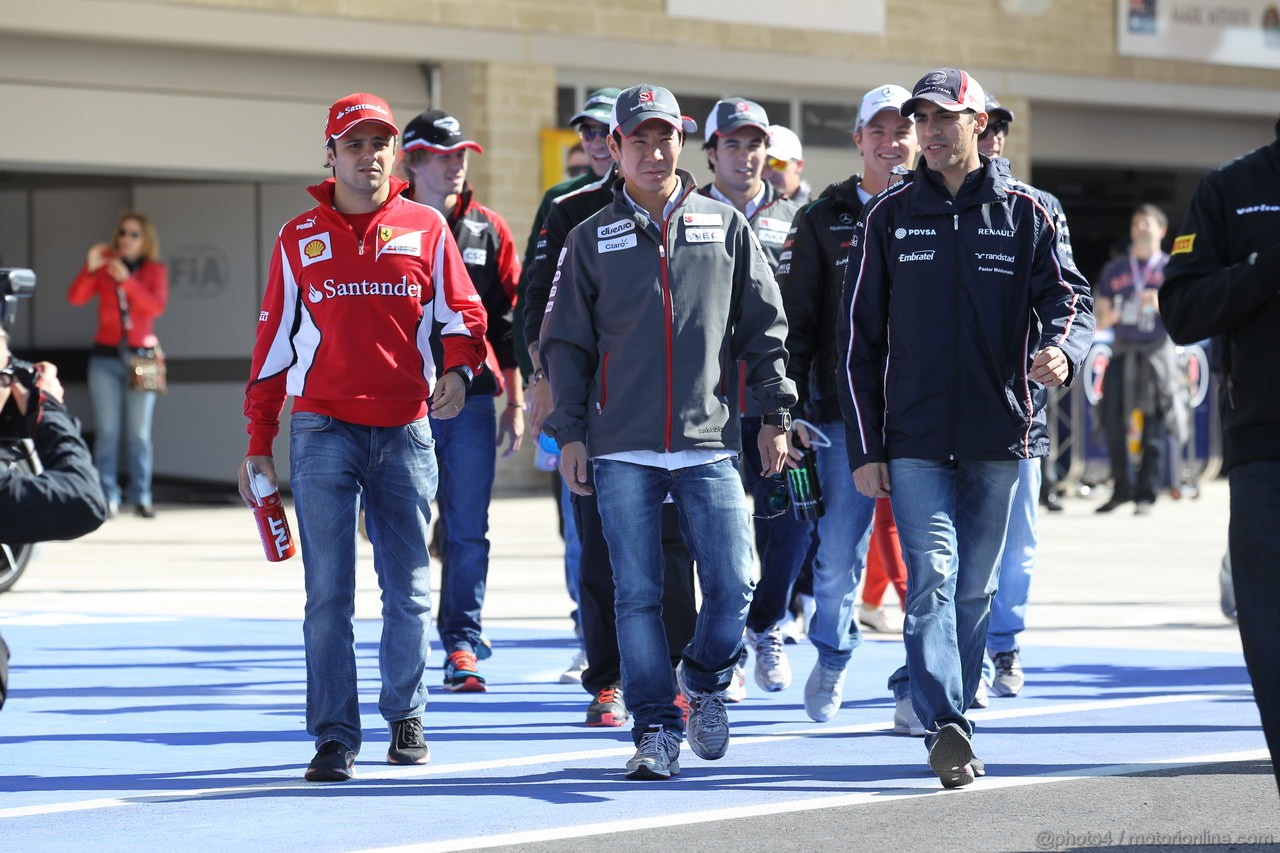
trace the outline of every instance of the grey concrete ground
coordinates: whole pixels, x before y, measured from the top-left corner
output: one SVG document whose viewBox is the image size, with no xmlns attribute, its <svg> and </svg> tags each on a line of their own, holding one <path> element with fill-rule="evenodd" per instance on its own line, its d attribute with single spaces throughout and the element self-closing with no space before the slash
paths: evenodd
<svg viewBox="0 0 1280 853">
<path fill-rule="evenodd" d="M 1186 849 L 1245 849 L 1238 840 L 1267 835 L 1280 842 L 1280 800 L 1267 761 L 1242 760 L 1186 767 L 1142 768 L 1120 775 L 1008 787 L 974 787 L 952 795 L 909 798 L 698 825 L 698 829 L 672 828 L 524 845 L 531 850 L 650 849 L 737 850 L 931 850 L 943 846 L 972 850 L 1113 849 Z M 1042 514 L 1042 544 L 1024 650 L 1043 645 L 1117 649 L 1116 654 L 1139 662 L 1145 649 L 1238 652 L 1238 634 L 1219 612 L 1217 572 L 1226 537 L 1227 493 L 1224 483 L 1208 483 L 1199 499 L 1159 502 L 1149 518 L 1123 511 L 1095 517 L 1096 500 L 1068 498 L 1065 513 Z M 300 618 L 303 600 L 299 561 L 271 565 L 263 561 L 250 514 L 240 507 L 169 504 L 154 522 L 123 516 L 80 542 L 47 544 L 25 578 L 0 600 L 0 611 L 9 615 L 57 612 Z M 493 554 L 486 622 L 570 630 L 554 507 L 550 497 L 499 498 L 492 512 Z M 362 544 L 357 617 L 376 618 L 379 606 L 366 543 Z M 1193 732 L 1183 755 L 1198 756 Z"/>
</svg>

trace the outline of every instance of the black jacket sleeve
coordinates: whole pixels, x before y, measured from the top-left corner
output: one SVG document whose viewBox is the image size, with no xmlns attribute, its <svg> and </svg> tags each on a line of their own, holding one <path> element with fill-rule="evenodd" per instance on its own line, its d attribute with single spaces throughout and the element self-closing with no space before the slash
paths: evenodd
<svg viewBox="0 0 1280 853">
<path fill-rule="evenodd" d="M 570 232 L 576 224 L 567 213 L 563 205 L 553 205 L 543 222 L 543 227 L 526 278 L 524 330 L 527 341 L 538 341 L 544 314 L 563 248 Z"/>
<path fill-rule="evenodd" d="M 97 529 L 106 520 L 107 508 L 89 450 L 63 405 L 43 396 L 35 436 L 36 449 L 45 470 L 39 476 L 10 466 L 0 472 L 0 542 L 15 543 L 73 539 Z"/>
<path fill-rule="evenodd" d="M 782 296 L 788 327 L 786 346 L 789 355 L 788 374 L 795 384 L 799 399 L 798 407 L 803 409 L 808 403 L 811 370 L 817 355 L 822 327 L 822 310 L 825 288 L 830 287 L 831 271 L 821 245 L 822 217 L 815 212 L 816 204 L 803 210 L 794 220 L 784 250 L 790 252 L 789 261 L 780 264 L 777 280 Z M 838 289 L 841 283 L 833 285 Z"/>
<path fill-rule="evenodd" d="M 1229 332 L 1253 319 L 1262 307 L 1276 298 L 1280 289 L 1280 233 L 1269 247 L 1257 246 L 1258 251 L 1240 257 L 1231 255 L 1227 230 L 1229 208 L 1221 172 L 1211 172 L 1202 181 L 1193 197 L 1165 273 L 1165 280 L 1159 291 L 1159 309 L 1166 329 L 1177 344 L 1188 344 Z"/>
</svg>

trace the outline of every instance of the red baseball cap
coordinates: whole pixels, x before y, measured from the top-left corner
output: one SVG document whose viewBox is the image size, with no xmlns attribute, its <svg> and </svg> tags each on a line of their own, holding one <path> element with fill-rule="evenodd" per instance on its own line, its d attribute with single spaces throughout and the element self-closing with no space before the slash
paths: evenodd
<svg viewBox="0 0 1280 853">
<path fill-rule="evenodd" d="M 382 99 L 369 93 L 353 93 L 335 102 L 329 109 L 325 132 L 325 142 L 341 137 L 357 124 L 366 121 L 375 121 L 389 129 L 391 135 L 395 136 L 399 134 L 390 106 Z"/>
</svg>

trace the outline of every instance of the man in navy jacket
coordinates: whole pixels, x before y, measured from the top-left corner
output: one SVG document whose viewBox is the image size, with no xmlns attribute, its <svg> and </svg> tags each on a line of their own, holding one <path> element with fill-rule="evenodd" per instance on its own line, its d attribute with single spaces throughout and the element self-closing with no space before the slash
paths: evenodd
<svg viewBox="0 0 1280 853">
<path fill-rule="evenodd" d="M 1087 282 L 1061 253 L 1050 213 L 1025 186 L 1013 182 L 978 151 L 977 142 L 988 121 L 982 87 L 962 70 L 941 68 L 920 79 L 900 113 L 914 117 L 922 158 L 914 174 L 867 203 L 853 236 L 839 333 L 845 364 L 839 388 L 848 431 L 848 455 L 858 491 L 870 497 L 890 497 L 911 579 L 904 630 L 913 705 L 925 729 L 930 765 L 946 788 L 969 784 L 975 776 L 971 723 L 964 717 L 980 680 L 995 572 L 1009 518 L 1020 459 L 1046 455 L 1049 443 L 1036 386 L 1066 385 L 1078 371 L 1092 339 L 1093 321 Z"/>
</svg>

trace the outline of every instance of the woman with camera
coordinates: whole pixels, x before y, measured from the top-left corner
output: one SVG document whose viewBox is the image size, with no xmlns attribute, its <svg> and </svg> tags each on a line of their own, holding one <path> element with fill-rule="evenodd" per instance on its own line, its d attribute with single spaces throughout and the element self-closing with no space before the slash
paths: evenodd
<svg viewBox="0 0 1280 853">
<path fill-rule="evenodd" d="M 153 518 L 151 427 L 156 395 L 164 390 L 163 357 L 152 324 L 164 311 L 168 294 L 167 268 L 160 261 L 155 226 L 143 212 L 128 210 L 119 216 L 112 245 L 96 244 L 89 249 L 86 263 L 70 286 L 68 298 L 73 305 L 82 305 L 98 297 L 98 326 L 88 367 L 88 381 L 94 417 L 94 457 L 111 515 L 117 514 L 122 497 L 118 479 L 118 450 L 123 426 L 128 472 L 127 499 L 141 518 Z"/>
</svg>

